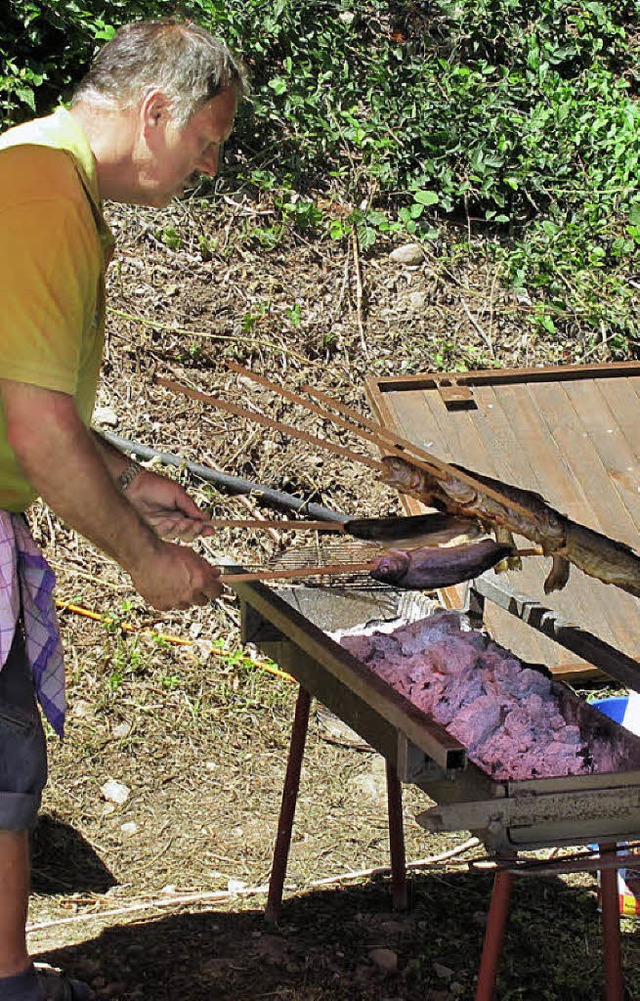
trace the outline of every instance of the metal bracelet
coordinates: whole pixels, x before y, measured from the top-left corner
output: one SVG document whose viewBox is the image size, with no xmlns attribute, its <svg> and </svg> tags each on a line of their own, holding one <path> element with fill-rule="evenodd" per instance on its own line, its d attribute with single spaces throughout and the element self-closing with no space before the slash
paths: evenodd
<svg viewBox="0 0 640 1001">
<path fill-rule="evenodd" d="M 143 470 L 144 467 L 131 458 L 124 470 L 120 473 L 116 479 L 116 484 L 121 493 L 126 492 L 132 483 Z"/>
</svg>

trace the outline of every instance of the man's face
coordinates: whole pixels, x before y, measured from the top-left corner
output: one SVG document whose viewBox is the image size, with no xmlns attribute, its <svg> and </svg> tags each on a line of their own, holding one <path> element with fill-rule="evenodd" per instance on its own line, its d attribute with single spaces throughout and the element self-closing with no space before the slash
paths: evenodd
<svg viewBox="0 0 640 1001">
<path fill-rule="evenodd" d="M 216 173 L 221 146 L 228 138 L 232 130 L 236 113 L 238 96 L 235 88 L 230 86 L 196 111 L 182 128 L 176 128 L 169 110 L 161 95 L 155 105 L 149 107 L 143 132 L 144 140 L 139 146 L 136 160 L 139 203 L 159 207 L 167 205 L 173 198 L 182 194 L 190 179 L 199 172 L 213 177 Z"/>
</svg>

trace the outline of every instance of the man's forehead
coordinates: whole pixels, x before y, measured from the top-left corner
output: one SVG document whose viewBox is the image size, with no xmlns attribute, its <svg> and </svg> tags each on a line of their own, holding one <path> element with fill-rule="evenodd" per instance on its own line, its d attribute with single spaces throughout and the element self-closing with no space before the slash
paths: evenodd
<svg viewBox="0 0 640 1001">
<path fill-rule="evenodd" d="M 194 117 L 199 115 L 202 122 L 217 128 L 222 127 L 225 131 L 225 137 L 230 133 L 233 127 L 238 101 L 237 88 L 228 88 L 218 94 L 201 107 Z"/>
</svg>

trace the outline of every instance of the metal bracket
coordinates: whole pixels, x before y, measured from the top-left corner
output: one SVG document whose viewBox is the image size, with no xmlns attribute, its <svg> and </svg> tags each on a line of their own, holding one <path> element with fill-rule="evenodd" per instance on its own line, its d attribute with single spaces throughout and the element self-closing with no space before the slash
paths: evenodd
<svg viewBox="0 0 640 1001">
<path fill-rule="evenodd" d="M 448 410 L 457 409 L 468 409 L 477 407 L 472 391 L 469 386 L 454 383 L 446 385 L 440 384 L 438 387 L 438 391 L 441 398 Z"/>
<path fill-rule="evenodd" d="M 418 815 L 416 819 L 423 828 L 435 831 L 482 830 L 494 835 L 506 830 L 538 827 L 542 824 L 560 824 L 576 831 L 589 822 L 597 822 L 602 828 L 615 821 L 621 821 L 635 813 L 633 820 L 637 823 L 637 812 L 640 807 L 640 787 L 625 787 L 570 791 L 565 790 L 557 793 L 509 796 L 503 799 L 482 800 L 436 806 Z"/>
<path fill-rule="evenodd" d="M 407 783 L 433 782 L 445 780 L 448 776 L 447 772 L 442 768 L 419 748 L 414 745 L 403 733 L 398 732 L 396 769 L 400 782 Z"/>
<path fill-rule="evenodd" d="M 250 604 L 241 600 L 241 637 L 243 643 L 251 643 L 257 646 L 263 643 L 281 642 L 286 638 L 281 631 Z"/>
</svg>

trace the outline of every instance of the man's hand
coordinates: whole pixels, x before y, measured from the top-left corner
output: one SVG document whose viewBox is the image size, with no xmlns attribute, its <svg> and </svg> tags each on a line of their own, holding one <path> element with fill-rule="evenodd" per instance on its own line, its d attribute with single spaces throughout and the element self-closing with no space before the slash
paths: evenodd
<svg viewBox="0 0 640 1001">
<path fill-rule="evenodd" d="M 197 537 L 211 535 L 213 530 L 205 513 L 201 511 L 186 491 L 177 483 L 165 477 L 144 469 L 135 479 L 127 491 L 126 496 L 143 520 L 162 538 L 167 540 L 176 539 L 186 542 L 192 542 Z"/>
<path fill-rule="evenodd" d="M 135 482 L 125 496 L 117 490 L 114 481 L 124 462 L 121 453 L 115 453 L 113 464 L 107 465 L 108 455 L 80 420 L 74 398 L 64 393 L 0 378 L 0 395 L 7 428 L 7 437 L 27 478 L 58 516 L 118 562 L 131 577 L 134 585 L 144 598 L 160 610 L 188 607 L 192 604 L 205 604 L 221 595 L 220 570 L 188 547 L 161 541 L 150 515 L 141 514 L 130 495 Z M 140 504 L 155 504 L 155 516 L 164 522 L 164 528 L 186 539 L 207 530 L 202 514 L 182 488 L 163 478 L 145 472 L 140 475 Z M 143 480 L 153 483 L 149 494 Z"/>
<path fill-rule="evenodd" d="M 145 559 L 141 566 L 129 570 L 132 581 L 137 591 L 154 607 L 162 612 L 171 609 L 185 609 L 193 605 L 204 605 L 219 597 L 224 587 L 220 579 L 221 569 L 211 564 L 188 547 L 159 541 L 156 551 Z"/>
</svg>

